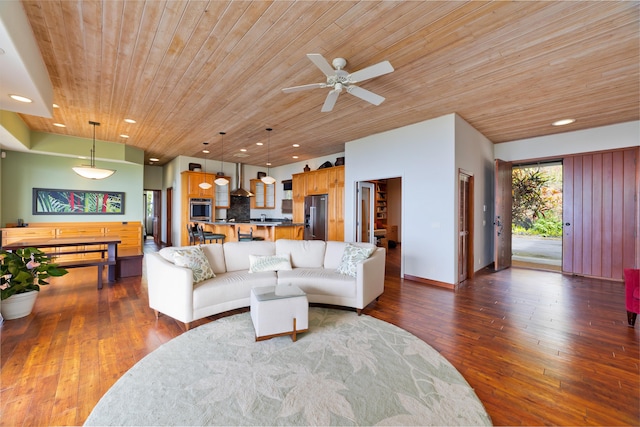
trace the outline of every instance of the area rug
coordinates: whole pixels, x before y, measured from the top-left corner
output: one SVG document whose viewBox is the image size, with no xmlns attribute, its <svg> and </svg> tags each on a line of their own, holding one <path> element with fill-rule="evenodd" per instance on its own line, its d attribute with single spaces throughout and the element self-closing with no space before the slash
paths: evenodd
<svg viewBox="0 0 640 427">
<path fill-rule="evenodd" d="M 475 393 L 457 370 L 433 348 L 403 329 L 366 315 L 359 316 L 350 311 L 311 307 L 309 313 L 309 332 L 299 335 L 296 343 L 286 336 L 256 343 L 249 312 L 219 319 L 196 328 L 168 342 L 138 362 L 102 397 L 84 425 L 228 425 L 491 425 L 491 420 Z"/>
</svg>

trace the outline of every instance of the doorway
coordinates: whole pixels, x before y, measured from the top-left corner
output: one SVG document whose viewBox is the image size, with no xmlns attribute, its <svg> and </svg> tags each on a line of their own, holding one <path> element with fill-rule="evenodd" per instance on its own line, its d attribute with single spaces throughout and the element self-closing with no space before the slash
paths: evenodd
<svg viewBox="0 0 640 427">
<path fill-rule="evenodd" d="M 549 162 L 513 165 L 512 172 L 512 265 L 518 267 L 526 267 L 545 270 L 556 271 L 562 271 L 563 201 L 563 166 L 562 161 L 547 161 Z"/>
<path fill-rule="evenodd" d="M 145 206 L 144 207 L 144 240 L 153 240 L 155 244 L 159 244 L 161 240 L 160 234 L 161 216 L 161 191 L 157 190 L 145 190 L 144 193 L 143 198 Z"/>
<path fill-rule="evenodd" d="M 357 187 L 357 233 L 356 242 L 375 243 L 374 228 L 375 219 L 374 206 L 375 184 L 371 182 L 358 182 Z"/>
<path fill-rule="evenodd" d="M 401 261 L 399 276 L 402 277 L 403 271 L 401 248 L 402 222 L 402 180 L 401 177 L 374 179 L 357 182 L 356 187 L 357 192 L 356 201 L 356 242 L 369 242 L 385 248 L 388 254 L 394 250 Z"/>
</svg>

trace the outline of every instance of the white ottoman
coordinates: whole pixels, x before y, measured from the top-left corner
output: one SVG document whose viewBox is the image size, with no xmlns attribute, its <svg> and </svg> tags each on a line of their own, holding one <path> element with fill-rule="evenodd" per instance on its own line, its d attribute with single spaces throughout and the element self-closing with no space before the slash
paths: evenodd
<svg viewBox="0 0 640 427">
<path fill-rule="evenodd" d="M 308 301 L 305 293 L 296 286 L 288 285 L 279 285 L 275 286 L 259 287 L 251 289 L 250 302 L 250 312 L 256 335 L 256 341 L 265 340 L 278 336 L 291 335 L 294 342 L 297 338 L 297 333 L 308 331 Z"/>
</svg>

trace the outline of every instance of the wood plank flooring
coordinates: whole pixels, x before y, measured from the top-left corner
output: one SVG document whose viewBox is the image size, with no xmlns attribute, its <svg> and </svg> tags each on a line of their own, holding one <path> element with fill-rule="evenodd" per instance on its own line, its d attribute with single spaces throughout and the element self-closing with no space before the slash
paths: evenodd
<svg viewBox="0 0 640 427">
<path fill-rule="evenodd" d="M 497 273 L 481 272 L 456 291 L 433 287 L 399 278 L 400 247 L 388 251 L 386 292 L 363 312 L 408 330 L 435 348 L 457 368 L 475 390 L 496 425 L 638 425 L 640 421 L 640 323 L 634 329 L 626 327 L 623 283 L 567 276 L 558 273 L 512 268 Z M 146 278 L 127 278 L 98 292 L 95 281 L 95 269 L 75 269 L 41 291 L 33 314 L 26 318 L 5 322 L 1 327 L 0 425 L 10 426 L 81 425 L 102 395 L 135 363 L 161 345 L 184 332 L 183 325 L 164 315 L 157 320 L 148 306 Z M 193 327 L 212 321 L 217 316 L 194 322 Z M 147 244 L 146 251 L 156 249 Z"/>
</svg>

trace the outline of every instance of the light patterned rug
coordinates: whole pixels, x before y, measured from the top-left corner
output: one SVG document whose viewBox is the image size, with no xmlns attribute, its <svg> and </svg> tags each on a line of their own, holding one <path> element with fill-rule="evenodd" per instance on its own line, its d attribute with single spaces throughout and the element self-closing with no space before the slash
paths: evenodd
<svg viewBox="0 0 640 427">
<path fill-rule="evenodd" d="M 296 343 L 286 336 L 256 343 L 249 312 L 220 319 L 196 328 L 163 345 L 136 364 L 102 397 L 84 425 L 228 425 L 491 425 L 491 420 L 472 389 L 457 370 L 431 347 L 411 334 L 388 323 L 349 311 L 311 307 L 309 313 L 309 332 L 299 335 Z"/>
</svg>

